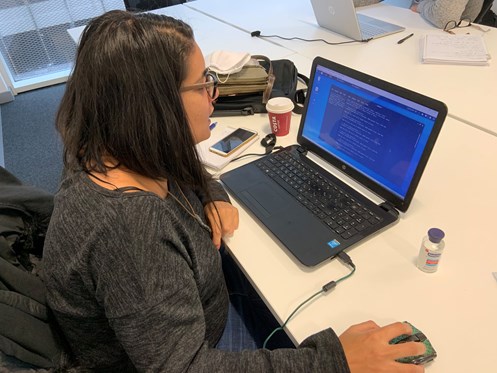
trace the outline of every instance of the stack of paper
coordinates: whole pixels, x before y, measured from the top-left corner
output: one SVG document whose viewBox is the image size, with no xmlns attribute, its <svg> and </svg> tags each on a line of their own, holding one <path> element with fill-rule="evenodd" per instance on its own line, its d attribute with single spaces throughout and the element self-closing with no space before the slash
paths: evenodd
<svg viewBox="0 0 497 373">
<path fill-rule="evenodd" d="M 444 34 L 429 34 L 425 36 L 422 54 L 422 63 L 450 64 L 479 65 L 487 65 L 490 58 L 482 35 L 460 34 L 456 35 Z"/>
</svg>

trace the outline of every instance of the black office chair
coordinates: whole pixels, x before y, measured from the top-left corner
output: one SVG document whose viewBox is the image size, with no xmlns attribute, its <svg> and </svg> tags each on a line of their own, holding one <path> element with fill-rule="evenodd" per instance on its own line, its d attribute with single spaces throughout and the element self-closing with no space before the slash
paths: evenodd
<svg viewBox="0 0 497 373">
<path fill-rule="evenodd" d="M 164 7 L 181 4 L 187 0 L 124 0 L 125 5 L 127 10 L 151 10 Z"/>
<path fill-rule="evenodd" d="M 488 11 L 490 11 L 491 8 L 493 4 L 494 0 L 484 0 L 481 11 L 480 12 L 476 18 L 475 17 L 474 23 L 481 23 L 481 22 Z"/>
</svg>

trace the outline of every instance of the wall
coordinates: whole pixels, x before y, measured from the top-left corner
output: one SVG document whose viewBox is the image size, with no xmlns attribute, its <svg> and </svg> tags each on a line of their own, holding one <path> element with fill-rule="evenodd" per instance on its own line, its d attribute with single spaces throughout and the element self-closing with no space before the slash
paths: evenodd
<svg viewBox="0 0 497 373">
<path fill-rule="evenodd" d="M 0 75 L 0 104 L 8 102 L 13 100 L 13 95 L 11 91 L 4 80 L 1 74 Z"/>
</svg>

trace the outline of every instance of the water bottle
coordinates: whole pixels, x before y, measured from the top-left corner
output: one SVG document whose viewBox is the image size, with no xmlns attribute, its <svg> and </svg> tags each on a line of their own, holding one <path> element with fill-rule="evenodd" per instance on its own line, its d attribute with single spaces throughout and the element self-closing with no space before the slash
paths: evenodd
<svg viewBox="0 0 497 373">
<path fill-rule="evenodd" d="M 443 239 L 445 235 L 443 231 L 437 228 L 432 228 L 428 230 L 428 235 L 423 238 L 418 257 L 417 262 L 417 267 L 421 270 L 425 272 L 432 273 L 437 271 L 440 259 L 444 249 L 445 243 Z"/>
</svg>

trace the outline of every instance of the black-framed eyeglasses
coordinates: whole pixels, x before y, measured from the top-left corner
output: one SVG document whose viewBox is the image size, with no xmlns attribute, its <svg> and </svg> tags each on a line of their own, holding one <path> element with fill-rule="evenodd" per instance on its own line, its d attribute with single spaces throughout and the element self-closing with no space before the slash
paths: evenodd
<svg viewBox="0 0 497 373">
<path fill-rule="evenodd" d="M 472 23 L 470 19 L 462 19 L 458 21 L 451 21 L 447 22 L 443 30 L 451 34 L 454 34 L 453 29 L 458 28 L 473 27 L 483 32 L 488 32 L 490 29 L 485 30 L 479 26 Z"/>
<path fill-rule="evenodd" d="M 207 70 L 205 73 L 205 83 L 200 83 L 184 86 L 180 88 L 181 92 L 192 90 L 206 89 L 207 93 L 212 100 L 214 100 L 218 97 L 219 93 L 218 84 L 219 82 L 217 76 L 211 72 Z"/>
</svg>

